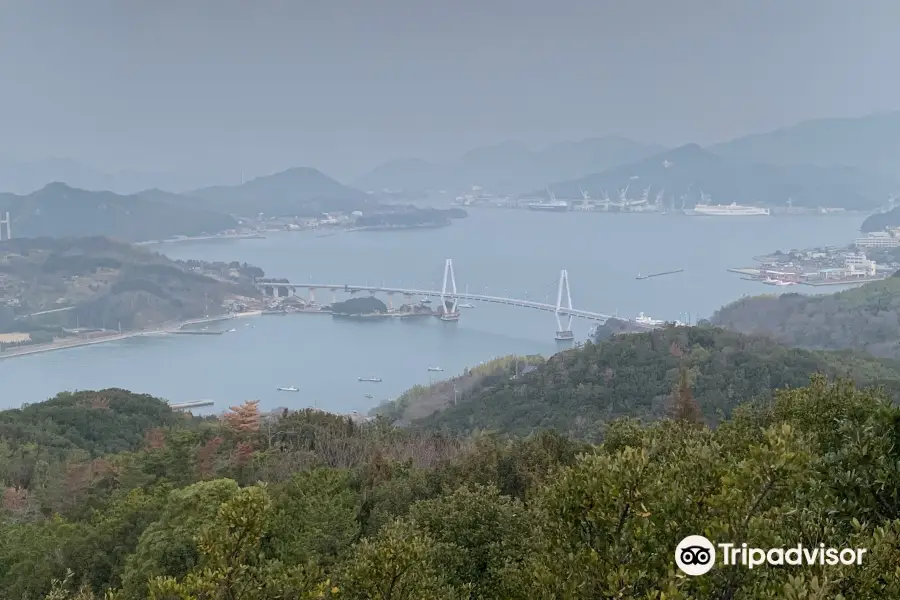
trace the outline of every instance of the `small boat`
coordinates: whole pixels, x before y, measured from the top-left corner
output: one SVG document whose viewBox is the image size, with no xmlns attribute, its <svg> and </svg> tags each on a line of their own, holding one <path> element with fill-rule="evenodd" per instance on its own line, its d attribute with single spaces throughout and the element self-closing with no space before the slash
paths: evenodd
<svg viewBox="0 0 900 600">
<path fill-rule="evenodd" d="M 370 399 L 374 398 L 373 397 L 372 394 L 367 394 L 369 393 L 365 394 L 365 398 Z"/>
<path fill-rule="evenodd" d="M 430 298 L 426 297 L 422 297 L 420 300 L 420 303 L 423 304 L 431 304 L 432 300 Z"/>
<path fill-rule="evenodd" d="M 382 382 L 382 378 L 373 377 L 369 377 L 365 378 L 363 377 L 358 377 L 358 381 L 361 382 Z"/>
<path fill-rule="evenodd" d="M 229 328 L 228 332 L 234 332 L 238 331 L 234 328 L 230 329 Z"/>
<path fill-rule="evenodd" d="M 299 388 L 298 388 L 294 386 L 288 386 L 286 387 L 279 387 L 278 386 L 277 391 L 290 392 L 299 392 Z"/>
<path fill-rule="evenodd" d="M 430 372 L 442 372 L 443 370 L 444 369 L 438 366 L 439 367 L 428 367 L 427 371 L 428 370 Z"/>
<path fill-rule="evenodd" d="M 467 303 L 461 303 L 463 304 L 458 304 L 458 307 L 461 308 L 475 308 L 475 305 Z"/>
</svg>

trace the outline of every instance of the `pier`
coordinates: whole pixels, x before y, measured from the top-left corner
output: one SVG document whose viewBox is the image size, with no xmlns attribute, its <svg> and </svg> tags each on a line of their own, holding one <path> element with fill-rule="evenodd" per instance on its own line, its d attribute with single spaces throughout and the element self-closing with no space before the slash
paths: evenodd
<svg viewBox="0 0 900 600">
<path fill-rule="evenodd" d="M 222 331 L 194 330 L 178 330 L 172 332 L 173 334 L 184 335 L 222 335 L 225 333 Z"/>
<path fill-rule="evenodd" d="M 678 270 L 667 271 L 655 273 L 648 274 L 643 276 L 639 274 L 636 278 L 638 280 L 643 280 L 656 277 L 667 275 L 680 273 L 684 271 L 684 269 L 676 269 Z"/>
</svg>

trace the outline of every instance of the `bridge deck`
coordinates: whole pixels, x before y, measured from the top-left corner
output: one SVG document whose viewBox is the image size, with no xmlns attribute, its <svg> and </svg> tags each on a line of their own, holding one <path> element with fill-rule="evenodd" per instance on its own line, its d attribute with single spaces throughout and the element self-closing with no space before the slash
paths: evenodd
<svg viewBox="0 0 900 600">
<path fill-rule="evenodd" d="M 564 316 L 569 316 L 602 322 L 615 317 L 605 314 L 563 307 L 558 308 L 554 305 L 526 300 L 479 294 L 458 293 L 454 294 L 444 294 L 445 297 L 456 298 L 462 301 L 476 301 L 528 308 L 550 312 Z M 399 294 L 411 296 L 441 297 L 442 291 L 376 286 L 364 286 L 343 284 L 330 284 L 308 283 L 304 284 L 282 283 L 266 283 L 257 283 L 257 287 L 281 287 L 295 289 L 318 289 L 335 291 L 380 293 Z M 644 326 L 629 319 L 627 319 L 640 326 Z M 648 330 L 653 328 L 647 325 Z"/>
</svg>

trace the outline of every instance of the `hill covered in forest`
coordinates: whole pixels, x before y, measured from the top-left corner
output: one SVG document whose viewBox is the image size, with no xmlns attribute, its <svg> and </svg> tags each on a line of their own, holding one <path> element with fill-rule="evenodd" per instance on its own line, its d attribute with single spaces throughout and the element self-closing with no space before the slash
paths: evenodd
<svg viewBox="0 0 900 600">
<path fill-rule="evenodd" d="M 889 228 L 895 228 L 900 227 L 900 207 L 882 212 L 877 212 L 870 215 L 865 219 L 859 229 L 865 233 L 880 231 L 884 231 Z"/>
<path fill-rule="evenodd" d="M 233 407 L 218 419 L 177 421 L 159 400 L 119 390 L 65 394 L 41 406 L 0 413 L 0 424 L 22 423 L 22 435 L 10 442 L 0 426 L 0 598 L 28 600 L 165 600 L 209 598 L 252 600 L 470 600 L 523 600 L 751 598 L 755 600 L 830 598 L 877 600 L 900 597 L 900 478 L 897 436 L 900 410 L 878 393 L 818 377 L 802 388 L 780 391 L 768 402 L 741 406 L 730 419 L 711 429 L 684 415 L 644 425 L 628 419 L 609 424 L 603 445 L 580 444 L 550 431 L 523 439 L 484 435 L 456 439 L 411 428 L 395 430 L 379 419 L 365 424 L 312 409 L 263 416 L 254 401 Z M 718 566 L 702 577 L 684 577 L 674 564 L 675 541 L 699 531 L 718 543 L 738 535 L 754 548 L 866 548 L 858 563 L 747 568 Z M 73 443 L 50 452 L 43 427 Z M 558 362 L 547 365 L 562 377 Z"/>
<path fill-rule="evenodd" d="M 0 242 L 0 291 L 5 303 L 0 308 L 0 331 L 14 331 L 51 321 L 59 327 L 83 327 L 135 329 L 167 321 L 195 318 L 223 312 L 225 304 L 236 298 L 257 296 L 258 292 L 241 274 L 242 266 L 238 264 L 231 277 L 205 272 L 197 263 L 179 263 L 144 248 L 102 237 L 80 238 L 21 238 Z M 61 308 L 69 310 L 25 320 L 23 316 Z"/>
<path fill-rule="evenodd" d="M 286 217 L 290 216 L 313 217 L 329 212 L 365 211 L 376 204 L 374 199 L 359 190 L 344 185 L 313 168 L 298 167 L 270 175 L 259 177 L 236 186 L 216 186 L 194 190 L 186 195 L 193 199 L 200 199 L 204 208 L 230 214 L 255 217 L 259 213 L 275 217 Z"/>
<path fill-rule="evenodd" d="M 786 345 L 817 349 L 852 349 L 865 351 L 877 356 L 900 358 L 900 277 L 895 276 L 884 280 L 870 283 L 834 294 L 818 295 L 784 294 L 779 296 L 767 295 L 743 298 L 719 309 L 711 318 L 711 322 L 715 325 L 747 333 L 765 334 Z"/>
<path fill-rule="evenodd" d="M 861 383 L 882 385 L 900 394 L 900 363 L 872 358 L 864 354 L 816 352 L 789 348 L 762 336 L 751 336 L 712 327 L 668 327 L 650 332 L 619 335 L 557 354 L 532 371 L 517 378 L 506 376 L 461 395 L 456 403 L 416 423 L 428 429 L 461 432 L 487 429 L 524 435 L 547 428 L 590 439 L 598 439 L 604 424 L 622 416 L 653 420 L 666 416 L 680 377 L 685 376 L 706 422 L 714 423 L 730 415 L 740 402 L 770 397 L 774 389 L 803 386 L 814 373 L 849 377 Z"/>
<path fill-rule="evenodd" d="M 145 446 L 145 433 L 155 428 L 167 428 L 177 425 L 184 426 L 185 415 L 173 411 L 167 403 L 148 395 L 136 394 L 120 389 L 109 389 L 98 392 L 63 392 L 47 401 L 24 406 L 20 409 L 0 411 L 0 442 L 8 452 L 27 451 L 30 445 L 40 447 L 42 451 L 60 457 L 75 452 L 83 452 L 94 458 L 110 453 L 135 451 Z"/>
<path fill-rule="evenodd" d="M 130 242 L 160 240 L 178 236 L 210 235 L 239 227 L 237 221 L 226 214 L 207 209 L 190 202 L 166 202 L 142 195 L 121 195 L 105 191 L 90 191 L 74 188 L 62 183 L 52 183 L 32 193 L 20 196 L 0 193 L 0 212 L 10 211 L 13 237 L 59 237 L 106 236 Z"/>
</svg>

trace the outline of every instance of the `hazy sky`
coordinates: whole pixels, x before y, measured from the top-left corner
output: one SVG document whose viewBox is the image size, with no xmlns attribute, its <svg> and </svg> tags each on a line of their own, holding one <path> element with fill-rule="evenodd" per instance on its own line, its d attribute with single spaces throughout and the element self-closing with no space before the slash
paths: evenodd
<svg viewBox="0 0 900 600">
<path fill-rule="evenodd" d="M 0 152 L 23 158 L 68 156 L 105 168 L 180 169 L 195 167 L 263 173 L 305 163 L 345 180 L 389 158 L 416 156 L 442 160 L 475 146 L 513 139 L 533 145 L 611 134 L 667 144 L 717 141 L 814 117 L 851 116 L 900 108 L 900 79 L 896 75 L 900 44 L 900 2 L 893 0 L 326 0 L 315 1 L 161 0 L 1 0 L 0 15 Z"/>
</svg>

